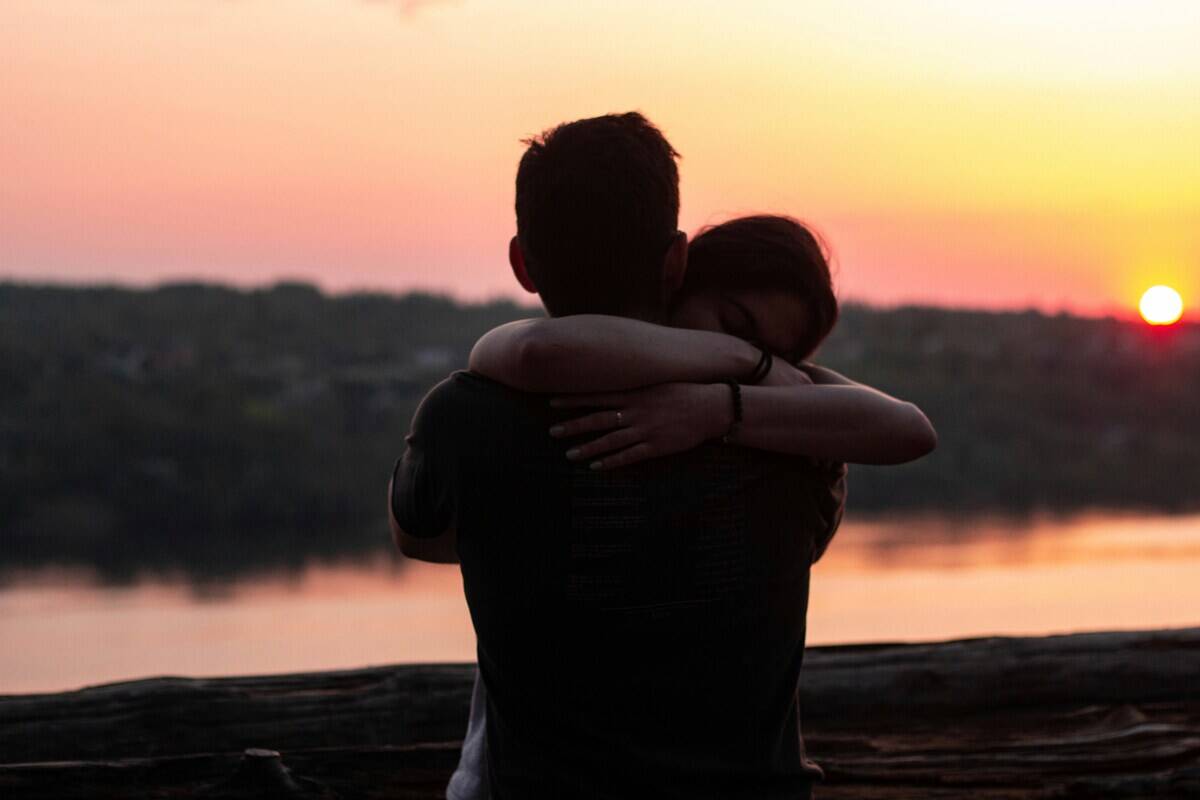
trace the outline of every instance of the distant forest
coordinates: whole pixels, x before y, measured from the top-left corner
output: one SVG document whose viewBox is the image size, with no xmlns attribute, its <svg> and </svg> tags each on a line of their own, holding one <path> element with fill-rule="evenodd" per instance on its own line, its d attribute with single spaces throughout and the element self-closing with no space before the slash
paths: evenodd
<svg viewBox="0 0 1200 800">
<path fill-rule="evenodd" d="M 327 296 L 308 284 L 287 283 L 254 292 L 190 283 L 152 289 L 39 287 L 0 283 L 0 568 L 57 562 L 92 565 L 116 581 L 146 569 L 215 576 L 257 566 L 299 564 L 314 556 L 352 556 L 388 546 L 382 493 L 414 408 L 427 389 L 465 361 L 475 338 L 497 324 L 538 312 L 506 301 L 472 306 L 425 294 Z M 1111 319 L 912 308 L 882 310 L 850 305 L 817 360 L 923 407 L 940 432 L 939 451 L 918 464 L 896 468 L 851 468 L 852 513 L 926 511 L 1067 512 L 1084 508 L 1190 510 L 1200 507 L 1200 324 L 1157 329 Z"/>
</svg>

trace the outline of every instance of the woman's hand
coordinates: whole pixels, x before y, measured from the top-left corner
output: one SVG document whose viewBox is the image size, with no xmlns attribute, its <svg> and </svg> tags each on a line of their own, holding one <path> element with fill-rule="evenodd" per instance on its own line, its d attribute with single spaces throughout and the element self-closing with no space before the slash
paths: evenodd
<svg viewBox="0 0 1200 800">
<path fill-rule="evenodd" d="M 708 440 L 720 437 L 728 430 L 733 418 L 731 391 L 725 384 L 666 383 L 632 391 L 596 394 L 579 394 L 554 398 L 550 405 L 559 408 L 606 408 L 550 427 L 550 434 L 559 439 L 595 432 L 606 432 L 596 438 L 567 450 L 567 458 L 573 461 L 591 460 L 590 468 L 600 470 L 624 466 L 648 459 L 690 450 Z"/>
</svg>

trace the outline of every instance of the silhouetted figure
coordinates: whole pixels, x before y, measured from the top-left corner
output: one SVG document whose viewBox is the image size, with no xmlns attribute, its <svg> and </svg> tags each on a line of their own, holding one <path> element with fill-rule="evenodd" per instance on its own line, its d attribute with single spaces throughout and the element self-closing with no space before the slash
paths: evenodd
<svg viewBox="0 0 1200 800">
<path fill-rule="evenodd" d="M 798 698 L 810 564 L 832 525 L 828 475 L 809 460 L 715 443 L 614 471 L 593 470 L 563 458 L 569 443 L 548 435 L 549 428 L 579 412 L 550 409 L 546 396 L 519 392 L 472 373 L 458 372 L 430 392 L 419 409 L 393 479 L 393 530 L 404 552 L 432 560 L 460 559 L 486 693 L 486 746 L 489 788 L 494 797 L 805 797 L 821 772 L 804 753 Z M 509 250 L 517 280 L 539 294 L 551 315 L 597 313 L 661 323 L 685 271 L 686 238 L 677 231 L 678 191 L 673 149 L 641 115 L 629 114 L 570 122 L 531 142 L 517 176 L 517 235 Z M 751 358 L 736 375 L 753 373 L 757 359 Z"/>
</svg>

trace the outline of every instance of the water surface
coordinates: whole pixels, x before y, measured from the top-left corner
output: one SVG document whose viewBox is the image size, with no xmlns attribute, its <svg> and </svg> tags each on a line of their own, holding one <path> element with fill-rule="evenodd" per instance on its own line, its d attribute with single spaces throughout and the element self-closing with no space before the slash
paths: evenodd
<svg viewBox="0 0 1200 800">
<path fill-rule="evenodd" d="M 474 641 L 457 567 L 404 562 L 383 554 L 355 563 L 311 563 L 300 570 L 199 585 L 180 578 L 149 577 L 123 586 L 103 585 L 86 571 L 50 568 L 8 576 L 0 591 L 0 693 L 52 691 L 151 675 L 212 676 L 359 667 L 374 664 L 474 660 Z M 809 615 L 809 642 L 815 644 L 879 641 L 917 641 L 994 634 L 1027 634 L 1200 625 L 1200 516 L 1144 516 L 1093 514 L 1065 518 L 1039 517 L 1020 519 L 925 517 L 897 521 L 849 519 L 814 572 Z"/>
</svg>

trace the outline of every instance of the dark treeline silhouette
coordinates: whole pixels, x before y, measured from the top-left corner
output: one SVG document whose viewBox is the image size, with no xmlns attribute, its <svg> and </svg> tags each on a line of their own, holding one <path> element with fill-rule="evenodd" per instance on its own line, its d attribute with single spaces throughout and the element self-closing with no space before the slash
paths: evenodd
<svg viewBox="0 0 1200 800">
<path fill-rule="evenodd" d="M 112 580 L 147 570 L 181 570 L 198 577 L 373 552 L 387 546 L 382 490 L 415 406 L 428 387 L 465 361 L 475 338 L 495 324 L 540 312 L 508 302 L 468 306 L 427 294 L 326 296 L 307 284 L 287 283 L 254 292 L 190 283 L 151 289 L 37 287 L 0 283 L 0 568 L 57 562 L 93 565 Z M 938 452 L 916 465 L 883 469 L 855 467 L 851 479 L 851 512 L 974 511 L 1017 513 L 1088 508 L 1186 510 L 1197 507 L 1195 454 L 1200 448 L 1200 325 L 1161 330 L 1111 319 L 915 308 L 877 310 L 851 304 L 817 360 L 922 406 L 940 431 Z"/>
</svg>

